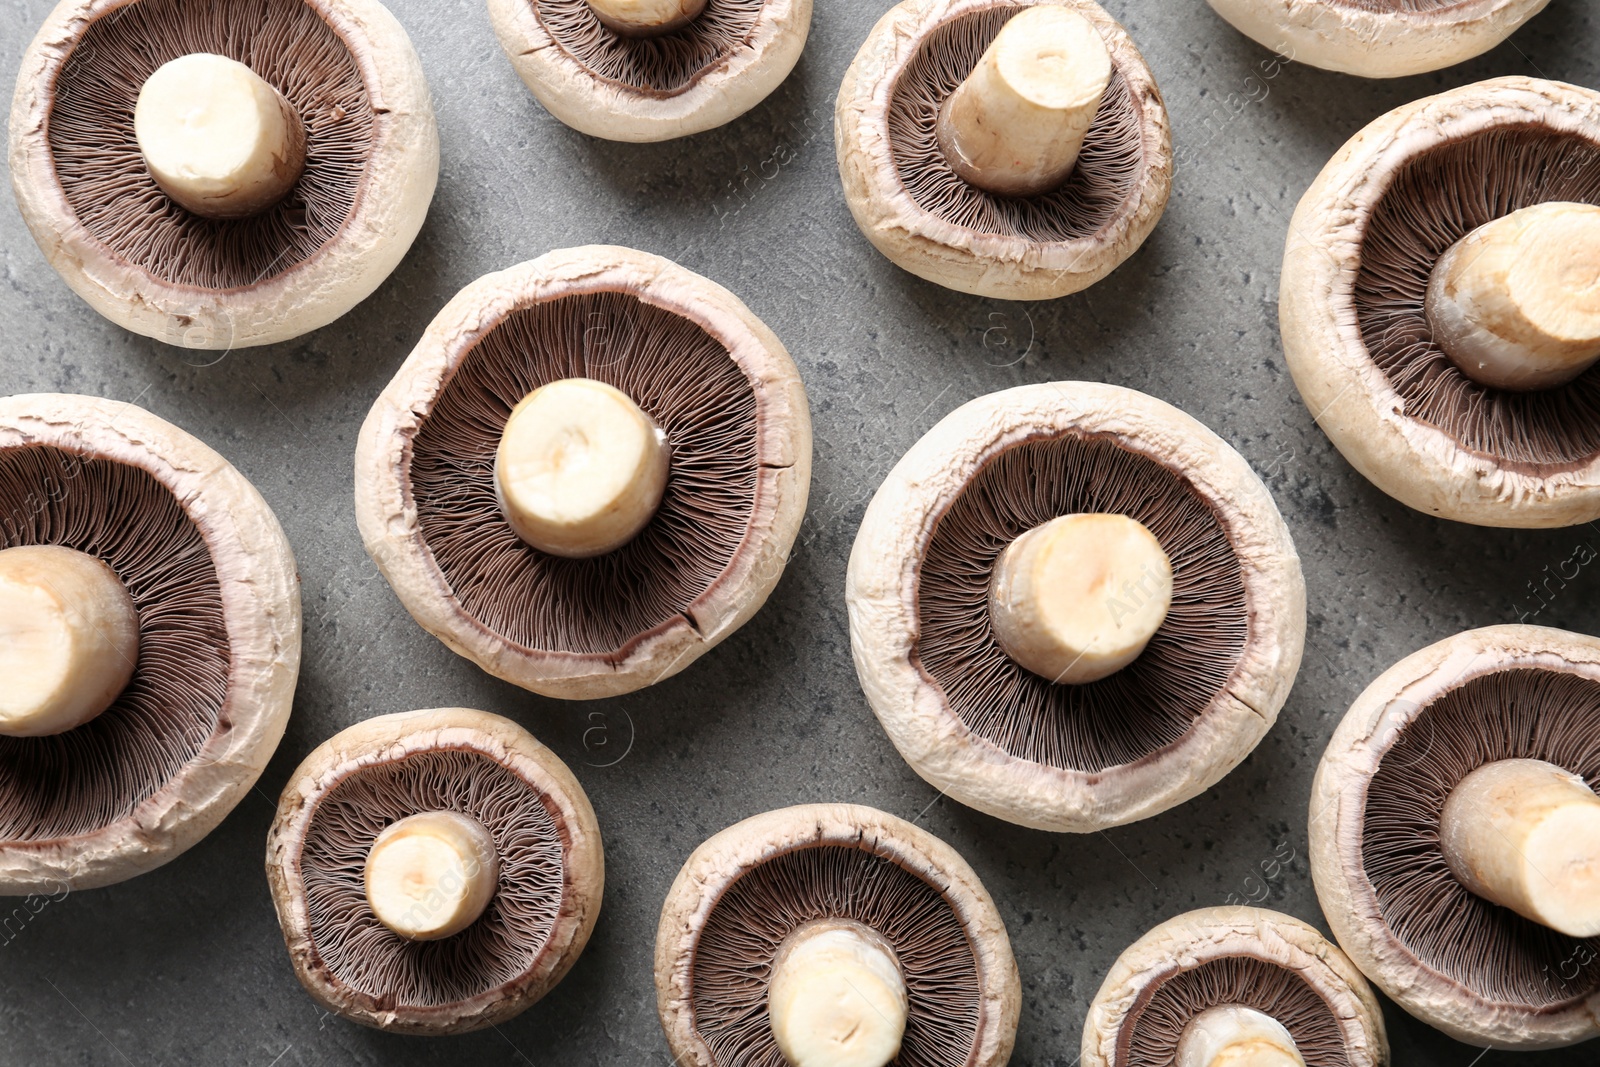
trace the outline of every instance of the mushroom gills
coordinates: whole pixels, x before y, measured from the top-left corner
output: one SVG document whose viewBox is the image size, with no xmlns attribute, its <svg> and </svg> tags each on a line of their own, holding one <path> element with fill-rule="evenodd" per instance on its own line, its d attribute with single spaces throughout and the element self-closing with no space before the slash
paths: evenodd
<svg viewBox="0 0 1600 1067">
<path fill-rule="evenodd" d="M 153 72 L 140 89 L 134 115 L 135 136 L 149 174 L 167 195 L 188 211 L 206 218 L 231 219 L 258 215 L 283 199 L 298 180 L 306 163 L 306 133 L 302 120 L 282 94 L 245 64 L 221 55 L 199 52 L 172 59 Z"/>
<path fill-rule="evenodd" d="M 539 387 L 523 399 L 511 413 L 495 457 L 495 486 L 501 509 L 518 536 L 534 547 L 553 555 L 578 559 L 602 555 L 621 547 L 638 535 L 659 508 L 666 486 L 669 462 L 665 435 L 627 395 L 610 385 L 587 378 L 567 378 Z"/>
<path fill-rule="evenodd" d="M 1121 514 L 1073 514 L 1059 517 L 1021 534 L 1000 556 L 994 569 L 988 605 L 997 641 L 1010 657 L 1027 669 L 1055 683 L 1081 684 L 1100 680 L 1124 668 L 1139 656 L 1165 620 L 1172 601 L 1174 571 L 1159 540 L 1141 522 Z"/>
<path fill-rule="evenodd" d="M 937 142 L 952 170 L 967 183 L 1003 196 L 1030 197 L 1059 188 L 1073 172 L 1090 126 L 1110 85 L 1113 71 L 1109 48 L 1094 25 L 1079 13 L 1052 4 L 1029 7 L 1006 23 L 969 75 L 942 104 L 937 121 Z"/>
<path fill-rule="evenodd" d="M 899 1053 L 910 1010 L 906 984 L 897 956 L 886 940 L 862 924 L 845 920 L 825 920 L 796 929 L 775 957 L 768 995 L 768 1014 L 775 1041 L 792 1067 L 884 1067 Z"/>
<path fill-rule="evenodd" d="M 1544 926 L 1575 938 L 1600 937 L 1600 799 L 1582 778 L 1548 762 L 1535 759 L 1504 759 L 1481 766 L 1459 782 L 1446 802 L 1441 823 L 1441 844 L 1449 869 L 1468 890 Z"/>
<path fill-rule="evenodd" d="M 615 33 L 625 37 L 647 38 L 661 36 L 683 28 L 699 17 L 706 7 L 707 0 L 585 0 L 600 22 Z"/>
<path fill-rule="evenodd" d="M 1179 1041 L 1175 1067 L 1307 1067 L 1288 1029 L 1271 1016 L 1244 1005 L 1221 1005 L 1202 1012 L 1189 1021 Z"/>
<path fill-rule="evenodd" d="M 476 921 L 493 898 L 499 874 L 499 861 L 492 836 L 479 820 L 452 810 L 416 814 L 393 823 L 376 837 L 365 864 L 363 882 L 368 903 L 377 919 L 393 933 L 413 941 L 435 941 L 456 935 Z"/>
<path fill-rule="evenodd" d="M 109 708 L 130 682 L 139 654 L 139 619 L 132 600 L 120 577 L 104 561 L 75 549 L 54 545 L 18 546 L 0 551 L 0 676 L 6 679 L 0 691 L 0 736 L 35 737 L 65 733 L 91 720 Z"/>
</svg>

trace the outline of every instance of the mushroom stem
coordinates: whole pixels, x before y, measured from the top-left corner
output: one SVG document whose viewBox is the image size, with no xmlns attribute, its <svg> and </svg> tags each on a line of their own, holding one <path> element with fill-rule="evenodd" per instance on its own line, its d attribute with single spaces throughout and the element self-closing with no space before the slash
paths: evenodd
<svg viewBox="0 0 1600 1067">
<path fill-rule="evenodd" d="M 646 526 L 659 506 L 666 486 L 669 462 L 665 436 L 627 395 L 604 383 L 581 377 L 556 381 L 530 393 L 510 414 L 496 457 L 495 484 L 502 511 L 521 539 L 550 555 L 584 559 L 610 552 L 632 540 Z"/>
<path fill-rule="evenodd" d="M 478 820 L 454 811 L 435 811 L 413 815 L 395 822 L 378 835 L 369 853 L 364 870 L 365 895 L 375 916 L 386 928 L 408 940 L 429 941 L 454 936 L 477 920 L 495 893 L 500 865 L 491 834 Z"/>
<path fill-rule="evenodd" d="M 1024 197 L 1037 195 L 1061 186 L 1074 169 L 1087 133 L 1113 74 L 1110 53 L 1098 30 L 1083 15 L 1059 6 L 1038 4 L 1011 18 L 982 56 L 977 65 L 941 108 L 936 129 L 940 147 L 956 174 L 970 184 L 1000 195 Z"/>
<path fill-rule="evenodd" d="M 707 0 L 585 0 L 603 25 L 619 35 L 631 37 L 651 37 L 663 35 L 680 29 L 699 17 L 706 6 Z"/>
<path fill-rule="evenodd" d="M 1441 844 L 1447 863 L 1460 882 L 1473 893 L 1569 936 L 1580 938 L 1600 936 L 1600 799 L 1580 777 L 1550 763 L 1529 759 L 1511 759 L 1488 764 L 1472 772 L 1455 787 L 1445 805 L 1441 826 Z"/>
<path fill-rule="evenodd" d="M 1434 266 L 1426 298 L 1426 313 L 1438 344 L 1466 375 L 1483 384 L 1503 389 L 1526 390 L 1550 388 L 1572 380 L 1600 359 L 1600 207 L 1587 204 L 1552 202 L 1526 208 L 1479 227 L 1449 249 Z"/>
<path fill-rule="evenodd" d="M 282 199 L 300 177 L 306 161 L 306 133 L 301 119 L 281 93 L 245 65 L 227 57 L 208 53 L 192 53 L 167 62 L 150 75 L 140 90 L 134 115 L 135 134 L 149 173 L 168 196 L 192 213 L 208 218 L 231 219 L 257 215 Z"/>
<path fill-rule="evenodd" d="M 908 1018 L 908 995 L 900 965 L 890 946 L 870 928 L 844 920 L 827 920 L 799 928 L 780 949 L 775 960 L 768 995 L 769 1020 L 778 1047 L 792 1067 L 883 1067 L 898 1054 Z"/>
<path fill-rule="evenodd" d="M 1057 683 L 1082 684 L 1109 676 L 1137 659 L 1163 622 L 1171 604 L 1173 576 L 1170 562 L 1157 538 L 1137 520 L 1118 514 L 1078 514 L 1056 518 L 1023 534 L 1002 553 L 994 569 L 989 604 L 994 633 L 1001 647 L 1023 667 Z"/>
<path fill-rule="evenodd" d="M 1175 1067 L 1305 1067 L 1305 1062 L 1288 1030 L 1274 1018 L 1254 1009 L 1237 1005 L 1224 1005 L 1209 1009 L 1190 1020 L 1180 1038 Z"/>
<path fill-rule="evenodd" d="M 123 582 L 103 561 L 73 549 L 57 546 L 27 546 L 0 550 L 0 697 L 0 735 L 30 737 L 60 734 L 86 723 L 105 711 L 129 683 L 139 654 L 139 625 L 136 610 Z"/>
</svg>

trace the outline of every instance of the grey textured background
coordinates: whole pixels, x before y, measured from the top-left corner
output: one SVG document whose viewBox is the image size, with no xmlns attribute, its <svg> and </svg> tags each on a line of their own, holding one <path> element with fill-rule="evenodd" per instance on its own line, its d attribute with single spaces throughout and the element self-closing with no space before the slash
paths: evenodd
<svg viewBox="0 0 1600 1067">
<path fill-rule="evenodd" d="M 1597 0 L 1558 0 L 1508 45 L 1442 74 L 1374 84 L 1292 64 L 1267 78 L 1269 53 L 1234 32 L 1198 0 L 1107 0 L 1147 55 L 1168 101 L 1182 166 L 1166 218 L 1136 257 L 1085 295 L 1018 306 L 957 295 L 913 279 L 878 256 L 858 233 L 841 198 L 832 148 L 831 103 L 846 66 L 887 1 L 818 0 L 811 42 L 794 76 L 763 105 L 724 129 L 673 144 L 634 146 L 597 142 L 566 129 L 535 104 L 500 51 L 480 0 L 390 0 L 421 54 L 438 112 L 444 163 L 436 201 L 417 245 L 384 287 L 340 322 L 295 342 L 226 356 L 180 351 L 126 333 L 97 317 L 47 267 L 8 197 L 0 197 L 0 392 L 73 391 L 136 402 L 212 443 L 257 484 L 286 526 L 303 574 L 306 655 L 289 735 L 257 789 L 207 841 L 153 875 L 52 903 L 0 947 L 0 1065 L 25 1065 L 668 1064 L 654 1009 L 651 962 L 657 910 L 678 867 L 697 842 L 734 821 L 776 806 L 829 799 L 868 803 L 915 820 L 955 845 L 979 871 L 1008 921 L 1026 993 L 1014 1063 L 1067 1067 L 1076 1061 L 1084 1010 L 1117 953 L 1157 920 L 1237 893 L 1322 924 L 1305 857 L 1306 809 L 1315 762 L 1343 711 L 1370 679 L 1403 655 L 1464 628 L 1519 619 L 1600 632 L 1595 575 L 1586 570 L 1542 607 L 1529 588 L 1596 531 L 1503 532 L 1429 520 L 1386 498 L 1341 460 L 1301 405 L 1282 361 L 1275 312 L 1281 245 L 1291 209 L 1330 154 L 1363 124 L 1405 101 L 1490 76 L 1527 73 L 1600 86 Z M 1012 827 L 941 799 L 902 763 L 867 708 L 851 667 L 843 595 L 845 560 L 865 503 L 899 455 L 946 412 L 982 392 L 1049 379 L 1094 379 L 1135 387 L 1180 405 L 1224 435 L 1264 474 L 1296 536 L 1310 591 L 1305 667 L 1276 728 L 1245 765 L 1203 797 L 1160 817 L 1098 836 L 1053 836 Z M 808 385 L 817 436 L 811 509 L 787 575 L 755 621 L 681 676 L 633 697 L 576 706 L 542 699 L 490 679 L 415 626 L 361 550 L 350 501 L 354 437 L 367 408 L 439 307 L 471 279 L 559 246 L 614 241 L 665 255 L 734 289 L 788 344 Z M 297 761 L 329 734 L 372 714 L 437 705 L 475 705 L 519 720 L 572 764 L 596 806 L 608 846 L 604 910 L 589 949 L 565 982 L 535 1008 L 500 1029 L 446 1041 L 392 1037 L 324 1016 L 294 981 L 260 867 L 275 798 Z M 1391 1008 L 1387 1018 L 1400 1067 L 1573 1067 L 1596 1062 L 1599 1045 L 1541 1054 L 1486 1053 L 1446 1040 Z M 8 85 L 51 0 L 0 0 L 0 82 Z M 1297 858 L 1263 887 L 1260 868 L 1285 843 Z"/>
</svg>

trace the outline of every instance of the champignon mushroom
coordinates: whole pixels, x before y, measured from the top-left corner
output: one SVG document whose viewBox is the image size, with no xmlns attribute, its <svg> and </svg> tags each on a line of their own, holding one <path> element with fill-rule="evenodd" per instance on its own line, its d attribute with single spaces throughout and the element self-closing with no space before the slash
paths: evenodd
<svg viewBox="0 0 1600 1067">
<path fill-rule="evenodd" d="M 41 394 L 0 399 L 0 675 L 6 679 L 0 698 L 0 894 L 15 895 L 107 886 L 153 869 L 180 855 L 216 827 L 255 783 L 283 735 L 292 702 L 300 655 L 299 586 L 291 550 L 269 506 L 239 472 L 199 440 L 136 406 L 91 397 Z"/>
<path fill-rule="evenodd" d="M 808 40 L 813 0 L 488 0 L 489 13 L 500 43 L 524 83 L 544 107 L 564 123 L 585 134 L 616 141 L 655 142 L 686 136 L 727 124 L 765 99 L 791 72 Z"/>
<path fill-rule="evenodd" d="M 1298 671 L 1304 638 L 1305 588 L 1291 536 L 1263 484 L 1239 455 L 1199 422 L 1161 401 L 1128 389 L 1092 383 L 1060 382 L 1014 388 L 971 401 L 940 421 L 894 468 L 867 509 L 849 564 L 847 595 L 855 663 L 866 696 L 895 746 L 920 775 L 956 800 L 1008 821 L 1045 830 L 1086 832 L 1149 817 L 1197 795 L 1221 779 L 1249 753 L 1274 722 Z"/>
<path fill-rule="evenodd" d="M 604 881 L 603 851 L 595 815 L 579 783 L 560 759 L 512 721 L 480 711 L 450 708 L 378 716 L 348 728 L 317 747 L 296 770 L 281 797 L 267 848 L 267 875 L 296 976 L 318 1004 L 355 1022 L 390 1031 L 420 1034 L 461 1033 L 495 1025 L 527 1009 L 561 981 L 582 953 L 599 915 Z"/>
<path fill-rule="evenodd" d="M 1372 78 L 1391 78 L 1423 73 L 1462 63 L 1497 46 L 1545 7 L 1550 0 L 1208 0 L 1214 10 L 1241 32 L 1262 45 L 1310 66 Z"/>
<path fill-rule="evenodd" d="M 804 512 L 810 477 L 811 429 L 803 385 L 782 344 L 731 292 L 662 258 L 622 248 L 594 246 L 560 251 L 475 281 L 445 307 L 368 415 L 357 450 L 356 511 L 367 549 L 418 623 L 492 674 L 544 695 L 584 699 L 630 692 L 675 674 L 737 629 L 759 609 L 781 575 Z"/>
<path fill-rule="evenodd" d="M 658 1010 L 675 1062 L 704 1067 L 750 1063 L 819 1067 L 881 1067 L 890 1062 L 960 1067 L 1000 1067 L 1010 1058 L 1020 1009 L 1020 983 L 1003 921 L 974 871 L 950 846 L 906 821 L 865 806 L 819 803 L 766 812 L 723 830 L 697 848 L 677 876 L 663 907 L 654 955 Z"/>
<path fill-rule="evenodd" d="M 1310 824 L 1313 873 L 1324 912 L 1342 947 L 1370 979 L 1411 1014 L 1465 1042 L 1507 1049 L 1551 1048 L 1600 1036 L 1600 800 L 1592 790 L 1600 781 L 1600 639 L 1541 627 L 1509 625 L 1467 631 L 1410 655 L 1384 673 L 1359 696 L 1336 731 L 1315 777 Z"/>
<path fill-rule="evenodd" d="M 1293 917 L 1253 907 L 1214 907 L 1182 914 L 1150 930 L 1117 959 L 1092 1003 L 1084 1030 L 1081 1059 L 1085 1067 L 1238 1067 L 1383 1067 L 1390 1061 L 1387 1039 L 1377 998 L 1352 962 L 1313 928 Z"/>
<path fill-rule="evenodd" d="M 920 277 L 958 291 L 1003 299 L 1038 300 L 1076 293 L 1104 277 L 1141 246 L 1162 214 L 1170 191 L 1172 163 L 1167 114 L 1152 75 L 1126 31 L 1093 0 L 905 0 L 881 18 L 845 75 L 836 104 L 837 151 L 846 198 L 862 233 L 892 262 Z"/>
<path fill-rule="evenodd" d="M 1428 514 L 1489 526 L 1540 527 L 1568 525 L 1600 518 L 1600 371 L 1583 371 L 1600 349 L 1596 204 L 1600 206 L 1600 94 L 1573 86 L 1513 76 L 1471 85 L 1401 107 L 1368 126 L 1335 155 L 1298 205 L 1285 251 L 1280 307 L 1285 355 L 1307 407 L 1349 462 L 1386 493 Z"/>
<path fill-rule="evenodd" d="M 422 69 L 403 28 L 377 0 L 61 0 L 23 57 L 10 117 L 10 166 L 19 209 L 43 252 L 70 287 L 112 322 L 138 333 L 189 348 L 226 349 L 267 344 L 298 336 L 335 320 L 368 296 L 399 263 L 421 227 L 438 178 L 438 138 Z"/>
</svg>

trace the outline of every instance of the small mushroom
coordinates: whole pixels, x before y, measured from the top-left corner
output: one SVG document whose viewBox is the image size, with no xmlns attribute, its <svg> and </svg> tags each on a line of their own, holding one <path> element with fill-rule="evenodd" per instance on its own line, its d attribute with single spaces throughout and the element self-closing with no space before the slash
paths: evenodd
<svg viewBox="0 0 1600 1067">
<path fill-rule="evenodd" d="M 1549 0 L 1208 0 L 1214 10 L 1241 32 L 1262 45 L 1310 66 L 1372 78 L 1391 78 L 1423 73 L 1459 64 L 1496 47 L 1546 6 Z"/>
<path fill-rule="evenodd" d="M 1390 1059 L 1380 1007 L 1372 990 L 1351 961 L 1310 926 L 1288 915 L 1251 907 L 1213 907 L 1179 915 L 1148 932 L 1118 958 L 1091 1005 L 1082 1038 L 1083 1067 L 1384 1067 Z"/>
<path fill-rule="evenodd" d="M 445 307 L 368 415 L 357 450 L 356 514 L 368 551 L 418 623 L 492 674 L 544 695 L 580 699 L 631 692 L 677 673 L 750 619 L 777 583 L 803 516 L 810 478 L 811 428 L 803 385 L 783 345 L 731 292 L 660 257 L 613 246 L 562 250 L 474 282 Z"/>
<path fill-rule="evenodd" d="M 580 956 L 598 918 L 605 878 L 602 848 L 596 817 L 583 790 L 562 761 L 514 722 L 482 711 L 448 708 L 378 716 L 346 729 L 316 748 L 297 769 L 281 796 L 267 848 L 267 877 L 296 976 L 319 1005 L 352 1021 L 388 1031 L 430 1035 L 461 1033 L 498 1024 L 524 1011 L 559 983 Z"/>
<path fill-rule="evenodd" d="M 1206 790 L 1246 757 L 1272 725 L 1298 671 L 1304 638 L 1305 589 L 1291 536 L 1264 485 L 1235 450 L 1195 420 L 1165 403 L 1132 390 L 1094 383 L 1060 382 L 1014 388 L 966 403 L 929 431 L 894 468 L 867 509 L 850 559 L 847 592 L 855 665 L 865 693 L 893 743 L 920 776 L 964 804 L 1018 824 L 1055 831 L 1088 832 L 1153 816 Z"/>
<path fill-rule="evenodd" d="M 1600 518 L 1600 371 L 1592 370 L 1600 343 L 1600 95 L 1585 88 L 1513 76 L 1471 85 L 1400 107 L 1367 127 L 1336 154 L 1301 201 L 1288 234 L 1280 306 L 1286 359 L 1309 410 L 1349 462 L 1382 490 L 1415 509 L 1459 521 L 1505 527 L 1559 527 Z"/>
<path fill-rule="evenodd" d="M 883 1067 L 891 1061 L 957 1067 L 1001 1067 L 1011 1055 L 1020 1008 L 1020 983 L 1003 921 L 976 874 L 950 846 L 908 822 L 869 807 L 819 803 L 766 812 L 721 831 L 695 850 L 678 875 L 663 907 L 654 956 L 659 1015 L 675 1062 L 703 1067 L 749 1063 L 787 1063 L 795 1067 Z"/>
<path fill-rule="evenodd" d="M 1093 0 L 904 0 L 881 18 L 845 76 L 836 105 L 836 141 L 846 199 L 863 233 L 891 261 L 920 277 L 962 292 L 1004 299 L 1045 300 L 1078 291 L 1105 277 L 1142 244 L 1161 217 L 1170 191 L 1172 163 L 1167 114 L 1150 71 L 1126 31 Z"/>
<path fill-rule="evenodd" d="M 1526 624 L 1470 630 L 1413 653 L 1385 672 L 1359 696 L 1334 734 L 1314 781 L 1310 826 L 1313 873 L 1324 912 L 1342 947 L 1371 980 L 1412 1015 L 1464 1042 L 1506 1049 L 1550 1048 L 1600 1037 L 1600 801 L 1593 788 L 1600 780 L 1600 639 Z"/>
<path fill-rule="evenodd" d="M 403 28 L 378 0 L 61 0 L 23 56 L 10 118 L 10 166 L 19 209 L 43 252 L 71 288 L 113 322 L 137 333 L 189 348 L 228 349 L 267 344 L 299 336 L 336 320 L 375 290 L 400 262 L 422 225 L 438 176 L 438 141 L 429 94 L 418 59 Z"/>
<path fill-rule="evenodd" d="M 203 443 L 138 407 L 91 397 L 41 394 L 0 398 L 0 674 L 0 895 L 19 895 L 106 886 L 156 868 L 182 853 L 214 829 L 252 787 L 281 739 L 290 711 L 300 660 L 299 584 L 290 548 L 265 501 L 237 470 Z"/>
<path fill-rule="evenodd" d="M 806 43 L 813 11 L 811 0 L 488 0 L 489 13 L 499 41 L 523 82 L 544 107 L 568 126 L 591 136 L 626 142 L 664 141 L 709 130 L 732 121 L 764 100 L 791 73 Z"/>
</svg>

